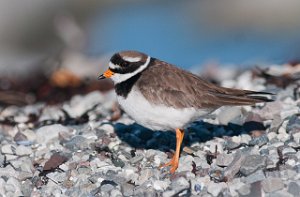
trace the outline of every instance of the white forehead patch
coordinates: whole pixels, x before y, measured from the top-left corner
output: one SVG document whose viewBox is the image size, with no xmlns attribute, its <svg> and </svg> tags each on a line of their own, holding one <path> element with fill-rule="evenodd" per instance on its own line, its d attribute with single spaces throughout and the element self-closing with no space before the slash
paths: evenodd
<svg viewBox="0 0 300 197">
<path fill-rule="evenodd" d="M 126 56 L 122 57 L 125 61 L 132 62 L 137 62 L 141 60 L 141 57 L 131 57 Z"/>
<path fill-rule="evenodd" d="M 109 64 L 109 68 L 113 69 L 120 68 L 120 66 L 118 65 L 116 65 L 111 62 Z"/>
</svg>

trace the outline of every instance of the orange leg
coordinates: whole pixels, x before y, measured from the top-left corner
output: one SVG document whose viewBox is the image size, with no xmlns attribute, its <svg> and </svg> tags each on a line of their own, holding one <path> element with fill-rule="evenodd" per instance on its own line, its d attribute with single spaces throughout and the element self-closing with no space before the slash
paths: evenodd
<svg viewBox="0 0 300 197">
<path fill-rule="evenodd" d="M 173 174 L 174 172 L 175 174 L 175 172 L 178 167 L 180 152 L 181 145 L 184 137 L 184 130 L 178 129 L 176 129 L 176 149 L 175 153 L 173 157 L 168 163 L 164 164 L 161 166 L 159 167 L 164 167 L 171 166 L 170 172 Z"/>
</svg>

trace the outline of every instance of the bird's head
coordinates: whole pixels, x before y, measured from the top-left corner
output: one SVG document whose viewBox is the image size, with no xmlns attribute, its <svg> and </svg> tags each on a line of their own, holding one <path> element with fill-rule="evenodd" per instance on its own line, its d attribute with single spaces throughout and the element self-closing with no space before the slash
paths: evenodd
<svg viewBox="0 0 300 197">
<path fill-rule="evenodd" d="M 146 69 L 150 62 L 151 57 L 143 53 L 135 51 L 123 51 L 115 54 L 111 57 L 108 70 L 102 74 L 97 78 L 100 79 L 111 78 L 114 82 L 115 84 L 123 82 L 141 72 L 145 69 Z"/>
</svg>

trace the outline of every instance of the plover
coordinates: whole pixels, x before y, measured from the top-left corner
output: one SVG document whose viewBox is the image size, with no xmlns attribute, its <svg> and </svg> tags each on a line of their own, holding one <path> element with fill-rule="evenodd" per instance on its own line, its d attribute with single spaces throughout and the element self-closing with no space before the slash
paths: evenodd
<svg viewBox="0 0 300 197">
<path fill-rule="evenodd" d="M 150 129 L 163 131 L 170 130 L 176 131 L 176 150 L 172 159 L 161 167 L 171 166 L 170 172 L 174 173 L 178 167 L 181 144 L 184 136 L 184 129 L 191 123 L 204 117 L 215 110 L 223 106 L 250 105 L 257 103 L 272 101 L 264 95 L 271 94 L 266 92 L 258 92 L 247 90 L 243 90 L 220 87 L 205 80 L 200 77 L 166 62 L 160 60 L 149 56 L 143 53 L 135 51 L 123 51 L 115 54 L 111 57 L 108 70 L 103 74 L 99 76 L 99 79 L 110 78 L 113 80 L 118 102 L 125 112 L 139 124 Z"/>
</svg>

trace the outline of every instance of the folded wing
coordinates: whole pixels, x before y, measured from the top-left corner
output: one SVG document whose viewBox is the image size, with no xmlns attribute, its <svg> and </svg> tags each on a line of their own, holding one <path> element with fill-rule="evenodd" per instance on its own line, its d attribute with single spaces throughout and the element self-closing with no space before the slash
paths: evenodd
<svg viewBox="0 0 300 197">
<path fill-rule="evenodd" d="M 247 90 L 243 90 L 221 87 L 204 80 L 197 76 L 189 72 L 180 69 L 167 63 L 155 59 L 155 65 L 148 67 L 147 72 L 143 72 L 137 84 L 140 90 L 145 97 L 153 103 L 170 106 L 176 108 L 190 108 L 188 107 L 215 109 L 225 105 L 252 105 L 256 103 L 273 101 L 266 97 L 272 93 L 262 92 L 258 92 Z"/>
</svg>

